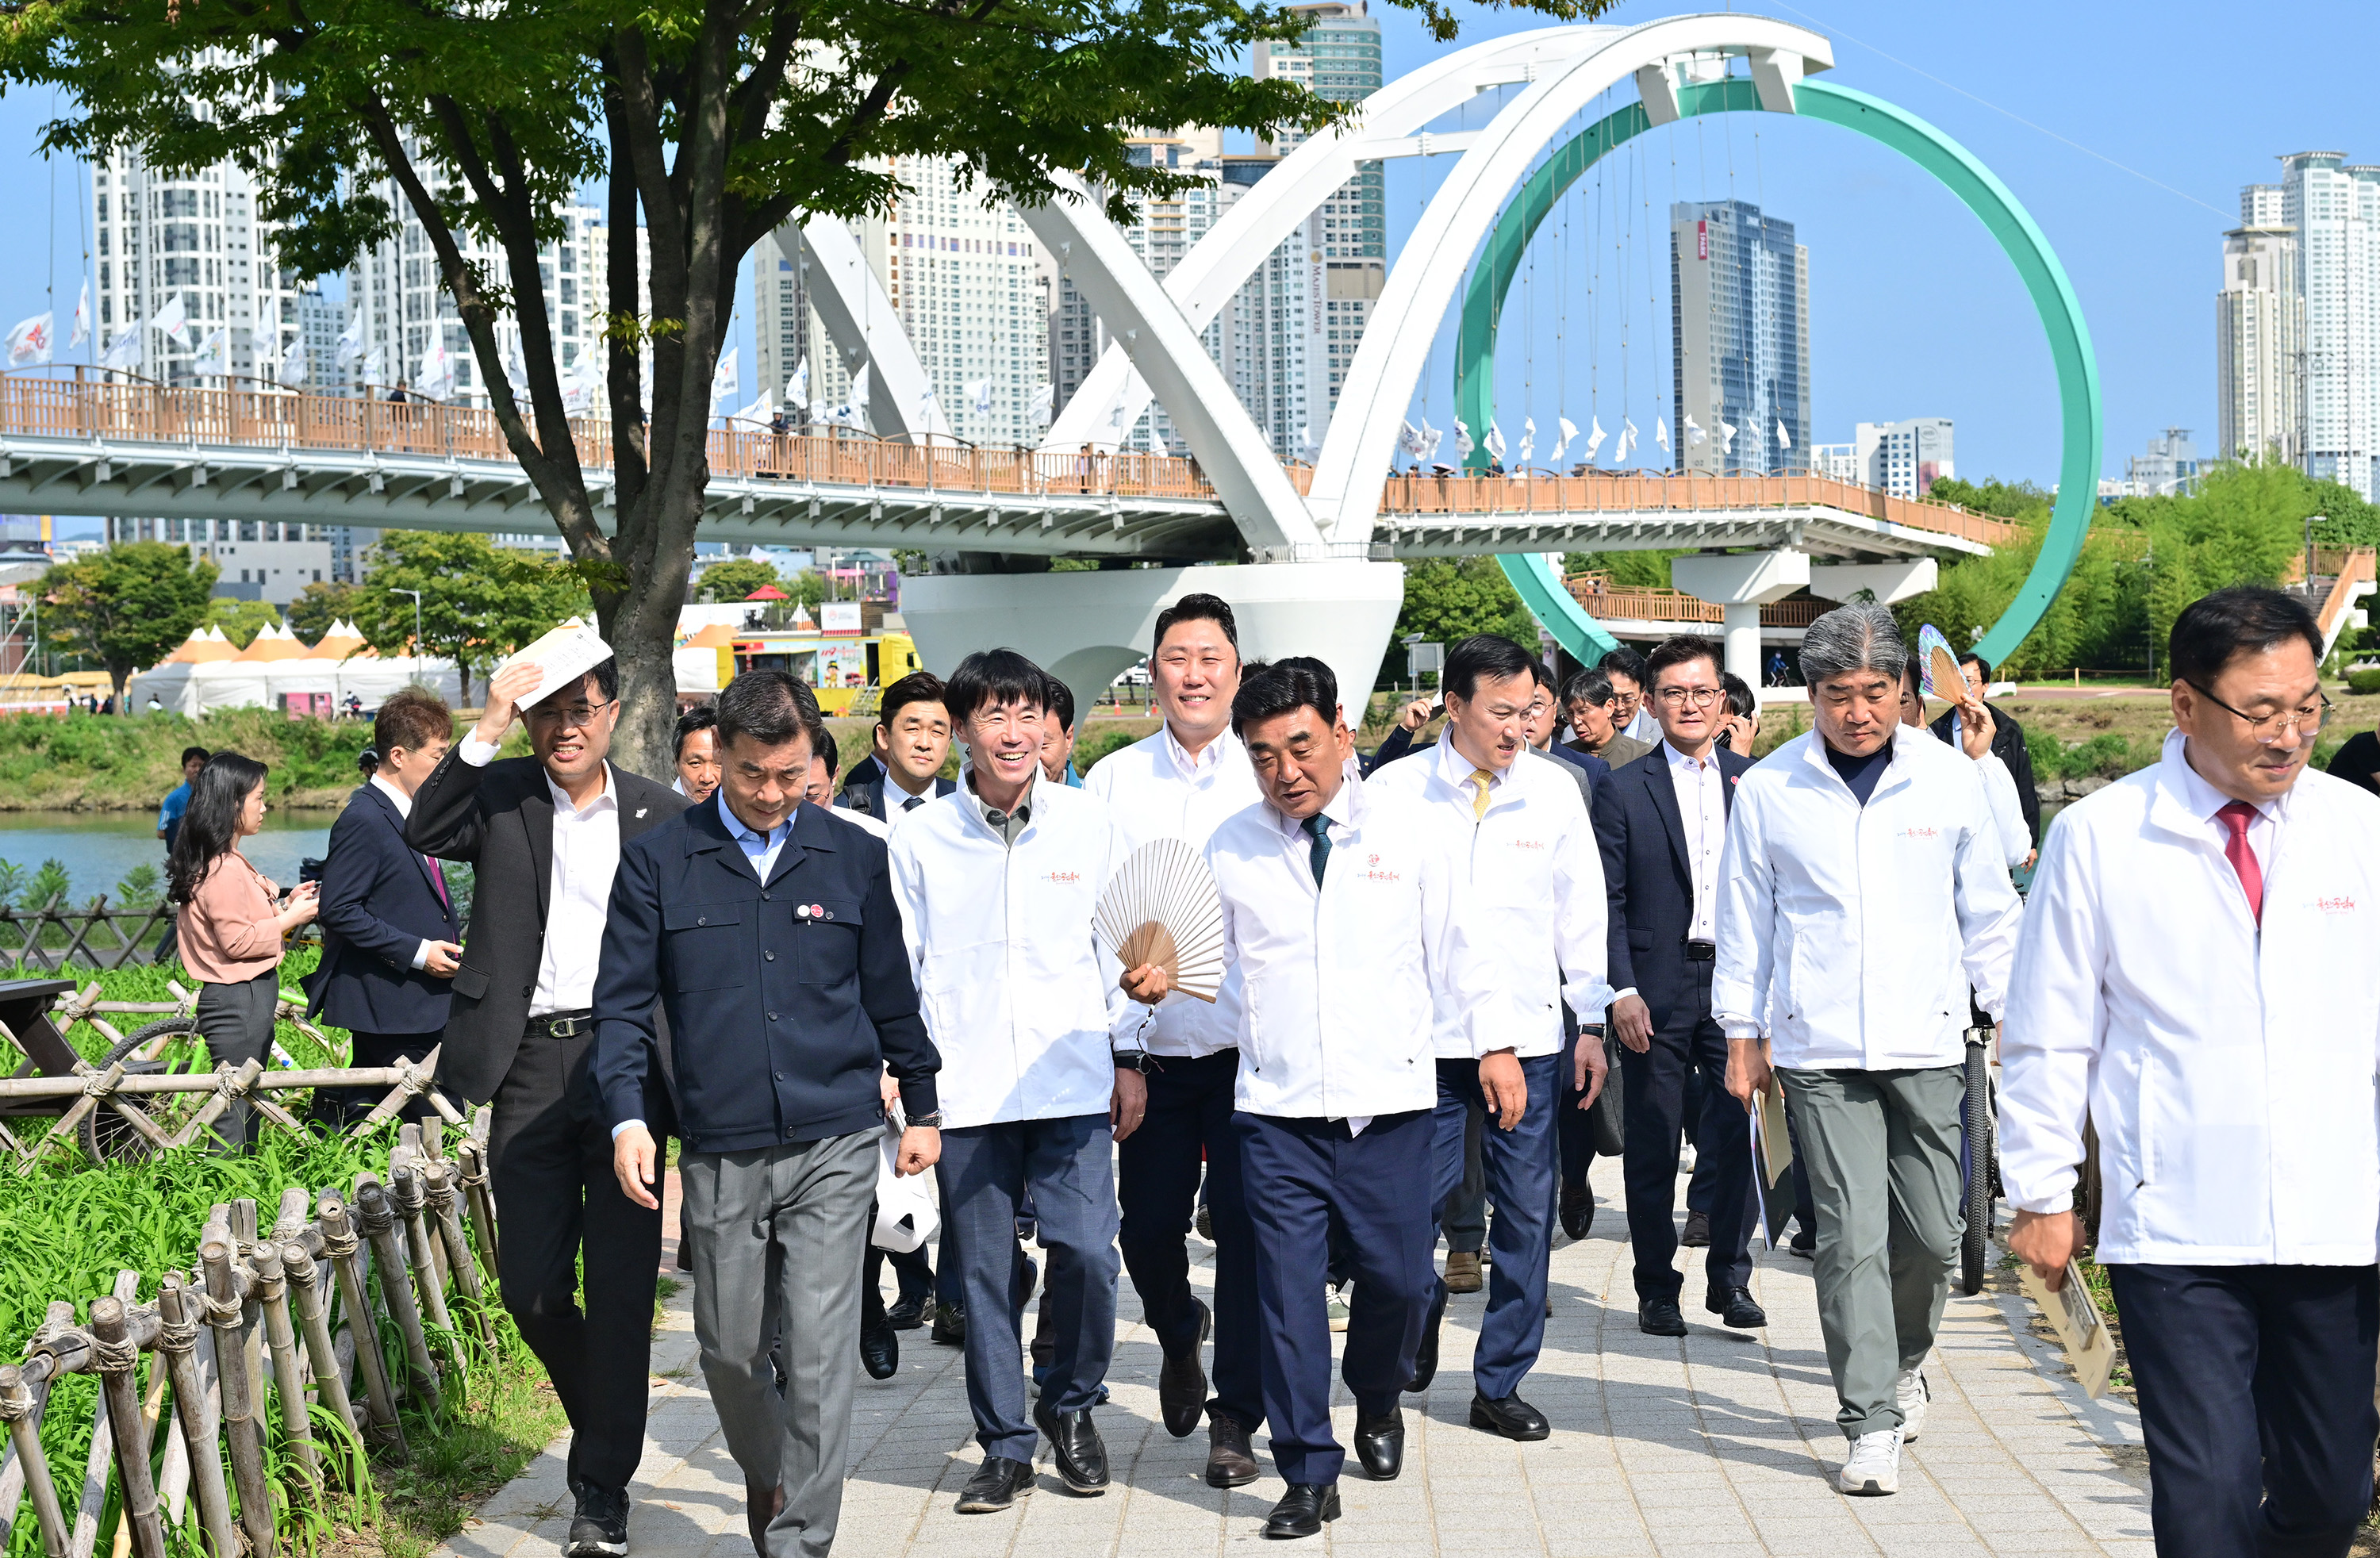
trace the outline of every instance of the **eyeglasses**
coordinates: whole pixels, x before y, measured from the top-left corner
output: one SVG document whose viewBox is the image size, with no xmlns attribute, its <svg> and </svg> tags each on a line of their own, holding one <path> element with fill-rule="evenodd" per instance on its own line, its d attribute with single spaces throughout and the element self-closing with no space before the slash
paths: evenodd
<svg viewBox="0 0 2380 1558">
<path fill-rule="evenodd" d="M 1659 689 L 1657 695 L 1660 702 L 1667 708 L 1674 710 L 1682 707 L 1690 700 L 1696 709 L 1707 709 L 1724 698 L 1724 689 L 1718 688 L 1693 688 L 1668 687 Z"/>
<path fill-rule="evenodd" d="M 564 708 L 543 705 L 531 709 L 527 717 L 529 723 L 549 726 L 585 729 L 590 728 L 595 718 L 602 710 L 613 706 L 616 700 L 608 700 L 590 707 L 582 703 Z"/>
<path fill-rule="evenodd" d="M 2259 745 L 2269 746 L 2277 742 L 2285 732 L 2317 733 L 2326 727 L 2335 707 L 2325 695 L 2317 692 L 2318 706 L 2302 706 L 2298 709 L 2263 716 L 2252 716 L 2228 704 L 2196 683 L 2187 683 L 2196 691 L 2216 706 L 2246 723 L 2250 736 Z"/>
</svg>

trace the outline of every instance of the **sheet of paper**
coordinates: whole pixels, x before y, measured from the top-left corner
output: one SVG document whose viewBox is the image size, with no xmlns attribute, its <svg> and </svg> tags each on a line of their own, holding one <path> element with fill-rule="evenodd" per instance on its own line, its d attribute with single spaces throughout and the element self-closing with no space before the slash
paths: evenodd
<svg viewBox="0 0 2380 1558">
<path fill-rule="evenodd" d="M 2070 1261 L 2059 1290 L 2054 1293 L 2028 1263 L 2019 1266 L 2021 1286 L 2041 1310 L 2058 1336 L 2088 1396 L 2095 1399 L 2106 1391 L 2115 1357 L 2114 1340 L 2077 1266 Z"/>
<path fill-rule="evenodd" d="M 558 688 L 577 688 L 588 671 L 613 655 L 613 650 L 592 628 L 577 624 L 567 624 L 551 630 L 519 651 L 498 668 L 499 672 L 523 661 L 539 665 L 544 676 L 535 692 L 520 700 L 517 706 L 524 709 L 537 704 Z"/>
</svg>

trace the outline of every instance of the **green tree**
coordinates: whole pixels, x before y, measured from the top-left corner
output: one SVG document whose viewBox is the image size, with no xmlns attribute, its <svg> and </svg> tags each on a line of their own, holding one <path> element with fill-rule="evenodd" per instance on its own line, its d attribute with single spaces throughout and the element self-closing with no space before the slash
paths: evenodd
<svg viewBox="0 0 2380 1558">
<path fill-rule="evenodd" d="M 2010 482 L 1989 477 L 1978 485 L 1951 478 L 1941 478 L 1933 482 L 1926 493 L 1930 498 L 1986 515 L 2022 521 L 2047 517 L 2056 495 L 2025 480 Z"/>
<path fill-rule="evenodd" d="M 741 602 L 761 587 L 773 585 L 783 590 L 784 581 L 774 567 L 761 560 L 749 558 L 731 558 L 710 565 L 701 574 L 699 583 L 700 599 L 706 602 L 722 603 Z"/>
<path fill-rule="evenodd" d="M 787 588 L 790 594 L 795 602 L 814 615 L 825 598 L 825 583 L 821 576 L 813 568 L 804 568 Z"/>
<path fill-rule="evenodd" d="M 118 710 L 124 710 L 126 683 L 135 671 L 155 664 L 179 646 L 206 617 L 210 593 L 219 571 L 212 561 L 194 560 L 188 547 L 144 541 L 124 543 L 51 569 L 42 581 L 42 621 L 57 649 L 96 659 L 109 673 Z"/>
<path fill-rule="evenodd" d="M 287 609 L 285 619 L 291 630 L 310 646 L 320 642 L 334 624 L 353 617 L 358 598 L 358 586 L 337 581 L 319 581 L 308 584 Z"/>
<path fill-rule="evenodd" d="M 900 199 L 899 159 L 950 156 L 985 201 L 1067 199 L 1061 176 L 1078 173 L 1126 221 L 1134 196 L 1180 193 L 1199 176 L 1132 158 L 1134 126 L 1202 124 L 1259 136 L 1310 131 L 1349 113 L 1290 78 L 1252 79 L 1243 63 L 1252 47 L 1302 37 L 1312 13 L 1269 0 L 759 0 L 741 6 L 563 0 L 537 6 L 390 6 L 383 0 L 327 0 L 299 7 L 224 0 L 47 0 L 12 10 L 0 37 L 0 81 L 58 88 L 40 145 L 95 162 L 122 150 L 163 169 L 237 162 L 260 182 L 256 215 L 275 224 L 280 263 L 301 275 L 334 272 L 395 228 L 386 188 L 420 221 L 431 264 L 470 342 L 497 425 L 586 575 L 602 633 L 617 648 L 624 676 L 623 761 L 647 773 L 665 772 L 674 705 L 671 651 L 705 499 L 710 384 L 733 310 L 740 258 L 798 214 L 883 214 Z M 540 249 L 562 235 L 557 208 L 592 185 L 608 217 L 606 370 L 612 483 L 591 484 L 577 455 L 548 323 L 556 303 Z M 528 404 L 513 391 L 497 331 L 505 317 L 518 324 Z M 1565 20 L 1597 15 L 1613 0 L 1502 0 Z M 1457 30 L 1450 0 L 1397 0 L 1447 41 Z M 466 259 L 476 239 L 501 265 Z"/>
<path fill-rule="evenodd" d="M 281 618 L 279 611 L 271 603 L 216 597 L 209 603 L 205 625 L 220 629 L 227 639 L 244 650 L 264 627 L 279 625 Z"/>
<path fill-rule="evenodd" d="M 496 547 L 486 536 L 475 533 L 388 531 L 374 546 L 366 576 L 355 594 L 353 621 L 369 644 L 383 653 L 404 653 L 416 630 L 414 590 L 420 592 L 419 618 L 425 653 L 452 659 L 460 673 L 462 701 L 468 705 L 473 676 L 486 674 L 518 648 L 590 607 L 585 584 L 572 566 L 528 549 Z"/>
<path fill-rule="evenodd" d="M 1672 589 L 1670 565 L 1674 558 L 1693 554 L 1692 548 L 1641 551 L 1593 552 L 1570 553 L 1564 556 L 1564 575 L 1598 571 L 1609 575 L 1614 587 L 1640 589 Z"/>
<path fill-rule="evenodd" d="M 1390 650 L 1390 673 L 1402 672 L 1404 638 L 1417 633 L 1423 641 L 1451 645 L 1479 632 L 1499 634 L 1534 647 L 1538 636 L 1536 624 L 1492 555 L 1478 555 L 1458 558 L 1430 558 L 1407 565 L 1403 599 Z"/>
</svg>

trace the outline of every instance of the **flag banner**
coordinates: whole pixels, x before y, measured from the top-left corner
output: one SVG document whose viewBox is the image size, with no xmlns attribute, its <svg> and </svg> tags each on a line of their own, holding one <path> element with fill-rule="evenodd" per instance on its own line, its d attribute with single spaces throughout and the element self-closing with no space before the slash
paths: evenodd
<svg viewBox="0 0 2380 1558">
<path fill-rule="evenodd" d="M 1665 451 L 1669 451 L 1671 447 L 1669 430 L 1665 419 L 1657 417 L 1656 443 Z"/>
<path fill-rule="evenodd" d="M 1683 428 L 1689 447 L 1699 447 L 1707 441 L 1707 432 L 1697 423 L 1690 413 L 1684 420 Z"/>
<path fill-rule="evenodd" d="M 1458 417 L 1454 422 L 1457 459 L 1467 459 L 1475 447 L 1471 432 L 1463 420 Z"/>
<path fill-rule="evenodd" d="M 1640 435 L 1631 419 L 1623 418 L 1623 424 L 1614 454 L 1615 463 L 1625 460 L 1636 444 Z"/>
<path fill-rule="evenodd" d="M 1424 454 L 1423 434 L 1410 420 L 1401 420 L 1401 428 L 1398 442 L 1399 448 L 1409 456 L 1418 459 Z"/>
<path fill-rule="evenodd" d="M 1500 464 L 1504 458 L 1506 451 L 1506 442 L 1496 420 L 1492 417 L 1486 440 L 1486 445 L 1492 458 Z"/>
<path fill-rule="evenodd" d="M 988 378 L 966 385 L 965 390 L 973 411 L 978 415 L 989 415 L 992 408 L 992 381 Z"/>
<path fill-rule="evenodd" d="M 717 360 L 710 388 L 710 413 L 714 416 L 722 414 L 725 407 L 731 406 L 741 389 L 737 367 L 739 348 L 732 347 Z"/>
<path fill-rule="evenodd" d="M 101 362 L 103 368 L 114 370 L 130 370 L 138 368 L 143 359 L 142 328 L 136 324 L 128 326 L 108 346 Z"/>
<path fill-rule="evenodd" d="M 231 371 L 227 328 L 217 327 L 205 337 L 192 359 L 190 366 L 193 373 L 202 377 L 228 377 Z"/>
<path fill-rule="evenodd" d="M 82 283 L 73 320 L 69 347 L 79 347 L 91 339 L 89 282 L 87 278 Z"/>
<path fill-rule="evenodd" d="M 1722 420 L 1719 425 L 1719 430 L 1723 452 L 1731 454 L 1733 440 L 1738 431 L 1734 425 Z"/>
<path fill-rule="evenodd" d="M 1037 425 L 1046 425 L 1052 420 L 1054 400 L 1054 385 L 1043 383 L 1034 391 L 1029 408 L 1030 417 Z"/>
<path fill-rule="evenodd" d="M 10 332 L 7 338 L 7 361 L 11 368 L 49 364 L 53 359 L 52 342 L 53 314 L 44 312 L 19 322 Z"/>
<path fill-rule="evenodd" d="M 161 332 L 179 343 L 188 344 L 188 314 L 181 294 L 176 293 L 148 320 L 148 327 Z"/>
<path fill-rule="evenodd" d="M 358 308 L 345 328 L 336 344 L 335 362 L 338 366 L 345 367 L 353 362 L 362 354 L 364 347 L 365 319 L 362 310 Z"/>
<path fill-rule="evenodd" d="M 1586 445 L 1585 459 L 1590 465 L 1594 462 L 1601 446 L 1608 437 L 1607 431 L 1602 428 L 1598 418 L 1591 415 L 1591 431 Z"/>
<path fill-rule="evenodd" d="M 1564 416 L 1558 416 L 1557 422 L 1559 436 L 1557 443 L 1548 456 L 1550 462 L 1559 465 L 1570 444 L 1578 437 L 1579 429 Z"/>
<path fill-rule="evenodd" d="M 279 383 L 285 387 L 296 388 L 304 386 L 309 377 L 309 361 L 307 349 L 301 335 L 293 339 L 279 363 L 277 378 Z"/>
<path fill-rule="evenodd" d="M 870 364 L 864 362 L 853 369 L 852 377 L 851 406 L 854 412 L 853 427 L 860 427 L 869 405 L 872 375 Z"/>
<path fill-rule="evenodd" d="M 443 327 L 432 325 L 429 347 L 423 354 L 413 388 L 429 399 L 442 400 L 451 394 L 454 383 L 453 364 L 444 344 Z"/>
<path fill-rule="evenodd" d="M 1794 446 L 1786 425 L 1780 419 L 1777 421 L 1776 431 L 1780 449 L 1789 450 Z"/>
<path fill-rule="evenodd" d="M 382 386 L 386 381 L 385 348 L 376 347 L 368 355 L 362 371 L 362 383 L 369 387 Z"/>
<path fill-rule="evenodd" d="M 1518 452 L 1518 463 L 1525 465 L 1533 456 L 1536 429 L 1533 418 L 1525 418 Z"/>
<path fill-rule="evenodd" d="M 785 403 L 790 407 L 799 408 L 809 404 L 809 371 L 806 356 L 797 362 L 795 370 L 787 382 L 784 392 Z"/>
<path fill-rule="evenodd" d="M 755 424 L 767 424 L 774 411 L 774 390 L 764 388 L 759 398 L 733 414 L 733 420 Z"/>
</svg>

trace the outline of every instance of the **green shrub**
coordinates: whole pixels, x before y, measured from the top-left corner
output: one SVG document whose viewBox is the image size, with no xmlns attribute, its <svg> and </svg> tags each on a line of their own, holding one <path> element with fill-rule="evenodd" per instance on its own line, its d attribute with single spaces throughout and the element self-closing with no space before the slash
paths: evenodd
<svg viewBox="0 0 2380 1558">
<path fill-rule="evenodd" d="M 2358 695 L 2369 695 L 2380 692 L 2380 667 L 2350 670 L 2347 676 L 2350 692 Z"/>
</svg>

